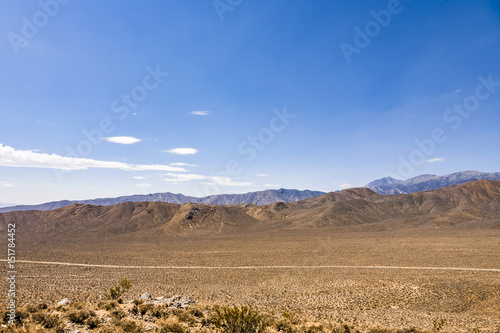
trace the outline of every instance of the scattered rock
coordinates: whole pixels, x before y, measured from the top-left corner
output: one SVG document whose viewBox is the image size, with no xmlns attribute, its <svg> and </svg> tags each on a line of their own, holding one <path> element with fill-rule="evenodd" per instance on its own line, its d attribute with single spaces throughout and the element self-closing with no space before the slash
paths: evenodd
<svg viewBox="0 0 500 333">
<path fill-rule="evenodd" d="M 150 294 L 146 292 L 145 292 L 140 295 L 139 300 L 144 300 L 145 302 L 153 300 L 152 299 L 152 298 Z"/>
<path fill-rule="evenodd" d="M 188 297 L 174 296 L 172 299 L 170 304 L 169 307 L 180 308 L 184 309 L 188 307 L 190 303 L 191 304 L 196 302 Z"/>
<path fill-rule="evenodd" d="M 183 309 L 187 308 L 191 304 L 196 302 L 188 297 L 177 295 L 170 297 L 172 298 L 162 297 L 164 296 L 153 299 L 149 293 L 145 292 L 145 293 L 141 294 L 139 299 L 144 301 L 144 303 L 161 304 L 166 304 L 167 307 L 177 308 L 181 308 Z"/>
<path fill-rule="evenodd" d="M 70 300 L 67 298 L 65 298 L 63 299 L 56 304 L 59 306 L 63 306 L 70 303 Z"/>
</svg>

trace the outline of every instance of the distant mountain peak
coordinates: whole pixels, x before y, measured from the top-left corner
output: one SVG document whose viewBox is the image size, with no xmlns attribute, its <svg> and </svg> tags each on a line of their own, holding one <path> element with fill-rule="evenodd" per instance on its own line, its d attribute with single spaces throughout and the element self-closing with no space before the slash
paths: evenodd
<svg viewBox="0 0 500 333">
<path fill-rule="evenodd" d="M 370 182 L 367 187 L 380 194 L 404 194 L 432 190 L 451 185 L 457 185 L 477 180 L 485 179 L 488 180 L 500 180 L 500 172 L 488 173 L 470 170 L 468 171 L 456 172 L 451 174 L 440 176 L 429 174 L 425 174 L 414 177 L 404 181 L 402 180 L 394 180 L 393 178 L 387 177 Z"/>
</svg>

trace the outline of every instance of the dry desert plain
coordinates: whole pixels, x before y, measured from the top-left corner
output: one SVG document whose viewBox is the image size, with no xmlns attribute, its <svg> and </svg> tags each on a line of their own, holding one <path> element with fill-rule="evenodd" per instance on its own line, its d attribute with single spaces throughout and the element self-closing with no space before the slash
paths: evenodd
<svg viewBox="0 0 500 333">
<path fill-rule="evenodd" d="M 152 235 L 124 237 L 110 237 L 96 241 L 83 239 L 67 242 L 59 238 L 33 243 L 25 243 L 22 238 L 18 239 L 18 260 L 78 263 L 93 265 L 138 266 L 133 268 L 119 267 L 80 266 L 18 262 L 18 294 L 21 304 L 54 303 L 66 297 L 73 301 L 95 301 L 104 297 L 108 290 L 124 277 L 132 281 L 132 287 L 123 298 L 133 299 L 143 292 L 149 292 L 153 297 L 179 295 L 188 296 L 200 303 L 238 305 L 248 305 L 270 313 L 297 312 L 311 320 L 321 322 L 348 322 L 362 328 L 381 326 L 395 329 L 413 326 L 432 331 L 437 320 L 445 320 L 444 332 L 471 332 L 475 329 L 485 332 L 497 332 L 500 326 L 500 230 L 451 230 L 430 228 L 391 232 L 329 232 L 314 230 L 287 231 L 279 234 L 271 233 L 169 237 Z M 496 271 L 478 270 L 419 269 L 421 267 L 497 269 Z M 415 269 L 398 268 L 328 267 L 321 266 L 371 266 L 416 267 Z M 6 285 L 2 284 L 2 294 L 7 295 Z"/>
</svg>

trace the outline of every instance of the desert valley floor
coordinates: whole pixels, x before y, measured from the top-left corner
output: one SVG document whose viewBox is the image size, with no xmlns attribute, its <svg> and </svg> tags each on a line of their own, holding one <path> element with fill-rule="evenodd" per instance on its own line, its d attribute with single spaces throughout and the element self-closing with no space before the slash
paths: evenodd
<svg viewBox="0 0 500 333">
<path fill-rule="evenodd" d="M 90 238 L 66 240 L 61 237 L 34 242 L 18 239 L 18 260 L 77 263 L 95 265 L 138 266 L 145 267 L 85 267 L 23 262 L 18 262 L 18 290 L 21 303 L 56 302 L 64 298 L 72 300 L 101 300 L 112 285 L 125 276 L 132 282 L 132 288 L 123 298 L 133 299 L 143 292 L 149 292 L 153 297 L 179 295 L 188 296 L 201 303 L 246 304 L 270 312 L 295 311 L 320 321 L 355 322 L 359 325 L 378 325 L 395 328 L 414 326 L 429 330 L 433 329 L 433 321 L 444 319 L 446 330 L 453 332 L 477 330 L 495 332 L 500 326 L 500 230 L 453 229 L 445 228 L 421 228 L 389 232 L 335 232 L 316 229 L 270 233 L 227 234 L 204 236 L 125 235 L 94 240 Z M 414 269 L 321 267 L 336 266 L 373 266 L 416 267 Z M 480 270 L 416 269 L 421 267 L 494 269 L 492 271 Z M 6 285 L 2 284 L 2 293 L 7 293 Z"/>
</svg>

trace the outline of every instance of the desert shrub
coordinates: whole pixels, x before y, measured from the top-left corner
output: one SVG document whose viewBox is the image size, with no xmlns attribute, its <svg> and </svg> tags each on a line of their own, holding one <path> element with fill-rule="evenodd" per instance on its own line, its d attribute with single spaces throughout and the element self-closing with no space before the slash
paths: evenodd
<svg viewBox="0 0 500 333">
<path fill-rule="evenodd" d="M 74 310 L 68 313 L 67 315 L 69 320 L 74 323 L 77 324 L 84 324 L 87 319 L 91 317 L 96 315 L 94 311 L 83 309 L 79 310 Z"/>
<path fill-rule="evenodd" d="M 194 324 L 196 321 L 192 314 L 187 311 L 183 309 L 173 309 L 172 312 L 175 316 L 177 316 L 180 322 L 186 322 L 184 323 Z"/>
<path fill-rule="evenodd" d="M 297 325 L 301 323 L 302 321 L 298 313 L 296 312 L 289 312 L 285 311 L 283 314 L 283 317 L 290 320 L 290 321 L 293 325 Z"/>
<path fill-rule="evenodd" d="M 305 325 L 302 329 L 302 332 L 309 333 L 323 332 L 324 330 L 324 326 L 320 324 L 316 325 L 312 325 L 308 327 L 305 327 Z"/>
<path fill-rule="evenodd" d="M 114 327 L 106 326 L 101 326 L 97 332 L 100 333 L 114 333 L 118 332 L 118 329 Z"/>
<path fill-rule="evenodd" d="M 58 314 L 54 314 L 42 313 L 38 312 L 32 315 L 32 320 L 37 323 L 42 325 L 43 327 L 48 329 L 60 327 L 62 323 Z"/>
<path fill-rule="evenodd" d="M 199 318 L 204 317 L 203 312 L 198 308 L 191 307 L 188 311 L 188 313 L 194 316 Z"/>
<path fill-rule="evenodd" d="M 98 327 L 101 323 L 100 319 L 96 316 L 90 316 L 85 322 L 87 326 L 91 329 L 94 329 Z"/>
<path fill-rule="evenodd" d="M 238 333 L 263 332 L 268 325 L 268 324 L 261 313 L 246 306 L 242 306 L 241 308 L 235 306 L 233 307 L 214 308 L 216 313 L 212 320 L 213 324 L 220 330 L 227 333 Z"/>
<path fill-rule="evenodd" d="M 72 302 L 71 304 L 70 302 L 70 307 L 74 308 L 78 310 L 80 310 L 88 307 L 88 303 L 82 302 Z"/>
<path fill-rule="evenodd" d="M 144 303 L 144 300 L 134 299 L 133 301 L 134 305 L 138 306 L 139 305 Z"/>
<path fill-rule="evenodd" d="M 15 324 L 17 325 L 25 323 L 29 317 L 29 313 L 27 309 L 22 307 L 17 307 L 15 313 Z M 7 318 L 7 323 L 10 318 L 8 316 Z"/>
<path fill-rule="evenodd" d="M 150 309 L 149 312 L 151 315 L 152 316 L 157 318 L 168 317 L 168 313 L 164 307 L 160 306 L 157 305 Z"/>
<path fill-rule="evenodd" d="M 412 327 L 410 328 L 398 330 L 397 329 L 396 333 L 424 333 L 424 332 L 414 327 Z"/>
<path fill-rule="evenodd" d="M 288 318 L 284 318 L 286 319 L 279 320 L 274 322 L 273 325 L 275 329 L 279 332 L 288 333 L 292 333 L 296 332 L 296 330 L 291 322 Z"/>
<path fill-rule="evenodd" d="M 433 321 L 433 326 L 435 331 L 440 332 L 443 328 L 445 324 L 445 320 L 443 319 L 436 319 L 434 320 Z"/>
<path fill-rule="evenodd" d="M 159 333 L 170 333 L 168 332 L 177 333 L 186 333 L 187 331 L 185 327 L 179 323 L 175 321 L 165 321 L 159 323 Z"/>
<path fill-rule="evenodd" d="M 144 331 L 141 326 L 140 326 L 136 323 L 135 322 L 130 320 L 128 320 L 120 322 L 120 325 L 123 331 L 123 332 L 132 333 L 140 333 L 144 332 Z"/>
<path fill-rule="evenodd" d="M 343 324 L 342 326 L 334 328 L 332 331 L 332 333 L 358 333 L 359 331 L 347 324 Z"/>
<path fill-rule="evenodd" d="M 368 331 L 370 333 L 393 333 L 393 331 L 389 329 L 381 328 L 373 328 Z"/>
<path fill-rule="evenodd" d="M 110 313 L 112 317 L 117 319 L 120 320 L 126 316 L 125 312 L 124 311 L 120 309 L 116 309 L 111 312 Z"/>
<path fill-rule="evenodd" d="M 131 282 L 125 278 L 123 278 L 119 283 L 117 286 L 113 287 L 110 288 L 110 293 L 106 294 L 106 298 L 109 299 L 115 300 L 121 297 L 125 292 L 129 290 L 131 286 Z"/>
<path fill-rule="evenodd" d="M 142 304 L 138 306 L 138 313 L 143 316 L 144 315 L 150 310 L 153 308 L 153 304 L 149 304 L 151 303 L 147 304 Z"/>
<path fill-rule="evenodd" d="M 5 309 L 1 309 L 0 312 L 0 323 L 3 324 L 7 324 L 7 323 L 9 319 L 8 315 L 9 311 Z"/>
<path fill-rule="evenodd" d="M 35 313 L 39 311 L 40 310 L 44 310 L 48 308 L 48 305 L 45 303 L 39 303 L 41 304 L 33 305 L 31 304 L 26 307 L 27 311 L 30 313 Z"/>
<path fill-rule="evenodd" d="M 104 302 L 102 308 L 103 308 L 108 311 L 110 311 L 116 308 L 118 304 L 117 302 L 113 300 L 113 301 Z"/>
</svg>

